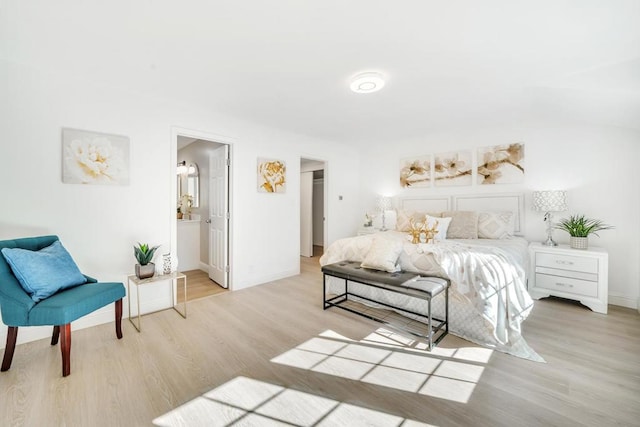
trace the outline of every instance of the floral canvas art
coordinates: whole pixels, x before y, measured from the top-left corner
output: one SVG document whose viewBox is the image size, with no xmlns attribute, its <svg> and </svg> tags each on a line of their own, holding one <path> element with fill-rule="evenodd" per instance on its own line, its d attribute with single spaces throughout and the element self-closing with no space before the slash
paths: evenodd
<svg viewBox="0 0 640 427">
<path fill-rule="evenodd" d="M 65 128 L 62 132 L 62 183 L 77 184 L 129 185 L 129 137 Z"/>
<path fill-rule="evenodd" d="M 512 143 L 514 144 L 490 146 L 478 149 L 478 156 L 477 179 L 478 184 L 511 184 L 524 182 L 524 144 L 520 143 Z"/>
<path fill-rule="evenodd" d="M 258 158 L 257 174 L 258 180 L 258 192 L 275 193 L 284 193 L 286 189 L 286 166 L 284 161 L 270 159 Z"/>
<path fill-rule="evenodd" d="M 402 159 L 400 162 L 400 183 L 403 188 L 429 187 L 431 183 L 431 158 L 430 154 L 425 156 L 415 157 Z"/>
<path fill-rule="evenodd" d="M 435 155 L 434 168 L 434 180 L 436 186 L 463 186 L 472 184 L 472 160 L 470 151 L 459 151 L 455 152 L 442 153 Z"/>
</svg>

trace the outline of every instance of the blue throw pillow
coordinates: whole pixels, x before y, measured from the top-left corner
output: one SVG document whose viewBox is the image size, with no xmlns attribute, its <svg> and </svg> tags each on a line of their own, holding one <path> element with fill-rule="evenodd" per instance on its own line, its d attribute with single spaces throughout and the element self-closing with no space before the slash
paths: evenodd
<svg viewBox="0 0 640 427">
<path fill-rule="evenodd" d="M 60 290 L 86 283 L 86 279 L 80 271 L 70 255 L 58 240 L 52 244 L 38 251 L 34 251 L 18 248 L 3 248 L 1 252 L 21 285 L 34 301 L 37 302 L 54 294 Z"/>
</svg>

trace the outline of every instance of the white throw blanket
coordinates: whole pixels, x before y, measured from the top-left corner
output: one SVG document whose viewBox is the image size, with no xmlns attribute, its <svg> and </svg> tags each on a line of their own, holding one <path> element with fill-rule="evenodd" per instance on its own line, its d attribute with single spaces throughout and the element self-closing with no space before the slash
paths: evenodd
<svg viewBox="0 0 640 427">
<path fill-rule="evenodd" d="M 428 275 L 438 275 L 450 278 L 452 285 L 450 292 L 450 331 L 454 334 L 474 342 L 514 355 L 536 361 L 544 361 L 526 342 L 521 334 L 521 324 L 533 308 L 533 301 L 526 290 L 526 278 L 524 262 L 526 258 L 526 241 L 463 240 L 447 240 L 432 244 L 412 244 L 406 241 L 406 233 L 387 232 L 379 235 L 389 239 L 404 239 L 404 251 L 399 260 L 402 269 Z M 323 265 L 344 260 L 361 261 L 368 251 L 372 236 L 361 236 L 339 240 L 331 245 L 319 261 Z M 424 306 L 420 300 L 386 292 L 353 283 L 349 288 L 357 293 L 384 302 L 403 307 L 416 312 L 424 312 Z M 328 277 L 328 292 L 341 293 L 344 286 L 344 281 Z M 444 312 L 444 298 L 437 298 L 432 302 L 435 316 L 442 316 Z"/>
</svg>

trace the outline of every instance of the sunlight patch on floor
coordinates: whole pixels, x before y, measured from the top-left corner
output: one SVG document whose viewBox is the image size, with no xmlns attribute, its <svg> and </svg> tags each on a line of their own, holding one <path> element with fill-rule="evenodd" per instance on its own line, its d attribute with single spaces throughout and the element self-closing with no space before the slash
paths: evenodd
<svg viewBox="0 0 640 427">
<path fill-rule="evenodd" d="M 155 419 L 152 424 L 163 427 L 184 426 L 295 426 L 305 427 L 310 426 L 348 426 L 352 427 L 369 426 L 435 427 L 435 426 L 383 412 L 357 406 L 245 377 L 237 377 L 232 380 L 177 408 Z"/>
<path fill-rule="evenodd" d="M 426 350 L 426 344 L 388 330 L 382 327 L 358 342 L 329 330 L 272 359 L 271 362 L 343 378 L 463 403 L 468 402 L 492 354 L 492 350 L 475 347 L 445 348 L 437 347 L 430 352 Z"/>
</svg>

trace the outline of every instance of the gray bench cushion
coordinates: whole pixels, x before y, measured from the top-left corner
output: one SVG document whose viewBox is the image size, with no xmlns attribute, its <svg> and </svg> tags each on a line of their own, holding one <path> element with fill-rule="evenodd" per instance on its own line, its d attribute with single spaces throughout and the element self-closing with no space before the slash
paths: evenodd
<svg viewBox="0 0 640 427">
<path fill-rule="evenodd" d="M 445 279 L 434 277 L 422 277 L 420 276 L 405 283 L 399 286 L 405 288 L 418 290 L 424 292 L 428 294 L 432 297 L 437 295 L 446 289 L 448 283 Z"/>
<path fill-rule="evenodd" d="M 322 272 L 328 275 L 352 281 L 375 285 L 384 288 L 395 291 L 402 289 L 403 293 L 416 296 L 420 296 L 424 294 L 431 298 L 446 289 L 448 282 L 444 279 L 433 277 L 421 277 L 419 274 L 410 272 L 401 272 L 391 273 L 372 269 L 362 268 L 359 262 L 351 261 L 342 261 L 337 263 L 326 265 L 322 267 Z"/>
<path fill-rule="evenodd" d="M 378 270 L 363 268 L 360 266 L 361 262 L 347 261 L 343 261 L 337 263 L 326 265 L 322 267 L 322 273 L 349 280 L 368 282 L 375 284 L 384 284 L 388 285 L 399 286 L 412 279 L 419 277 L 417 273 L 397 272 L 392 273 Z"/>
</svg>

